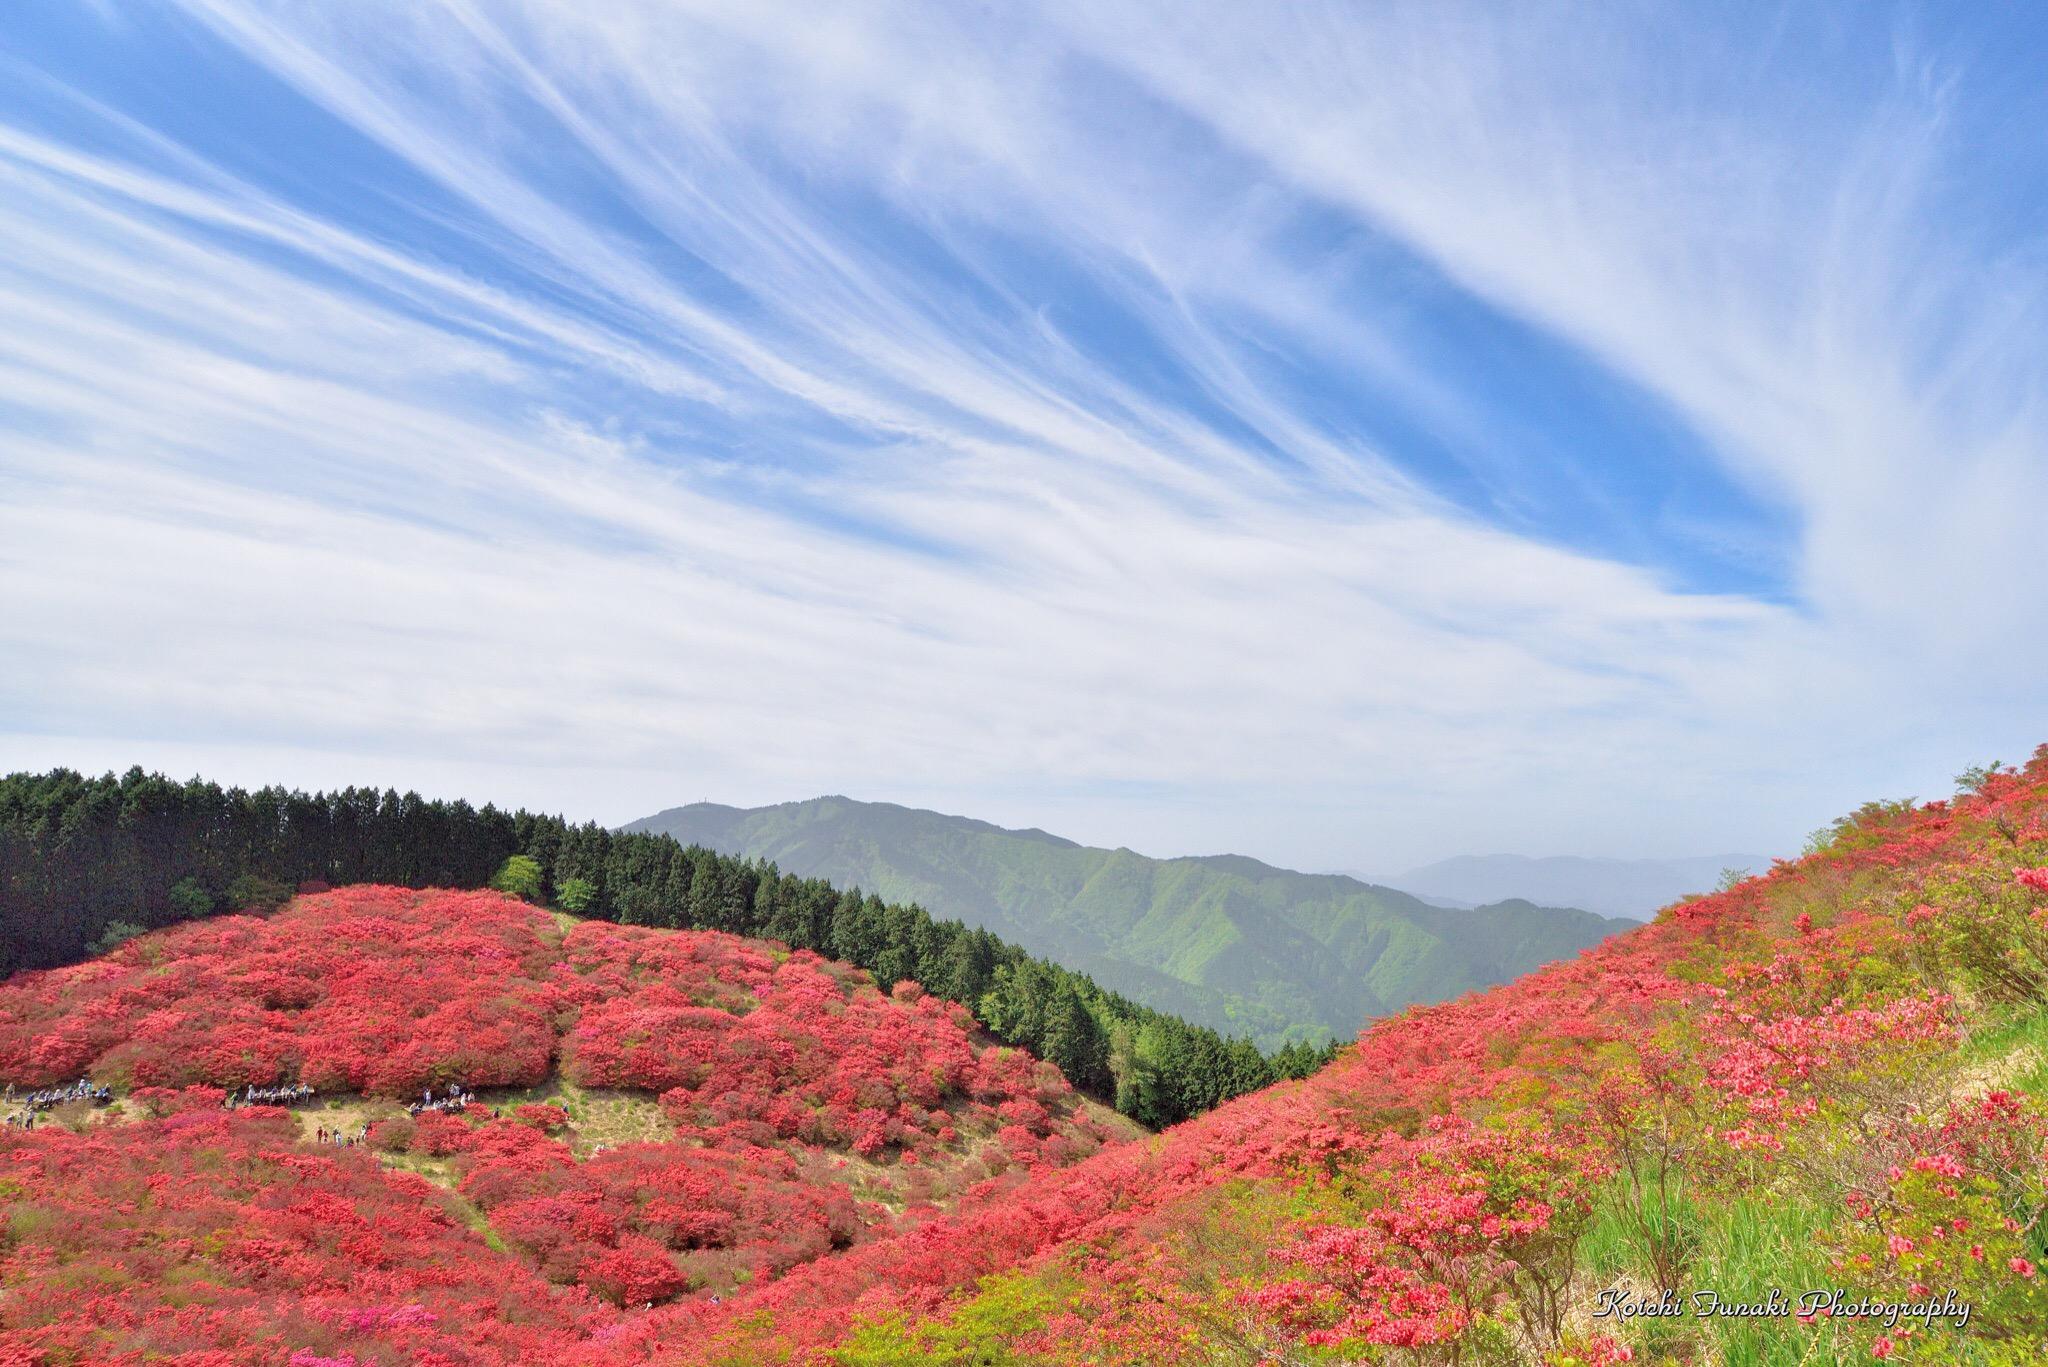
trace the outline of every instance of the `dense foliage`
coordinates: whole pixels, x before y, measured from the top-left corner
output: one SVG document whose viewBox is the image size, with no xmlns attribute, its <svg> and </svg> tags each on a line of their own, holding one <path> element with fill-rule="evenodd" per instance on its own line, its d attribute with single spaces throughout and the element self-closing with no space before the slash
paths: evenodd
<svg viewBox="0 0 2048 1367">
<path fill-rule="evenodd" d="M 977 1183 L 1072 1162 L 1127 1134 L 1092 1115 L 1054 1069 L 1017 1050 L 986 1044 L 968 1013 L 905 982 L 885 996 L 862 971 L 764 941 L 557 920 L 507 895 L 358 886 L 299 898 L 274 915 L 228 915 L 144 935 L 89 963 L 18 975 L 0 988 L 0 1078 L 20 1090 L 84 1074 L 122 1094 L 112 1110 L 75 1088 L 34 1127 L 0 1131 L 0 1332 L 46 1361 L 117 1360 L 205 1348 L 226 1354 L 208 1362 L 426 1362 L 611 1361 L 612 1310 L 729 1293 L 851 1246 L 898 1236 Z M 593 1097 L 640 1097 L 641 1136 L 603 1144 L 581 1130 Z M 298 1117 L 275 1105 L 226 1106 L 227 1092 L 304 1081 L 322 1101 Z M 477 1100 L 419 1114 L 396 1100 L 459 1083 Z M 530 1100 L 559 1083 L 564 1104 Z"/>
<path fill-rule="evenodd" d="M 1085 976 L 1033 957 L 985 931 L 933 918 L 920 909 L 782 874 L 774 866 L 684 847 L 664 835 L 620 834 L 555 818 L 362 789 L 312 795 L 276 788 L 247 791 L 201 782 L 176 783 L 138 770 L 92 780 L 68 771 L 0 778 L 0 971 L 69 963 L 142 931 L 215 912 L 276 906 L 296 887 L 373 882 L 418 887 L 482 888 L 492 881 L 592 917 L 639 925 L 707 929 L 762 936 L 857 964 L 887 988 L 905 979 L 970 1008 L 996 1035 L 1058 1065 L 1076 1085 L 1151 1125 L 1171 1123 L 1278 1078 L 1312 1072 L 1328 1052 L 1297 1045 L 1269 1058 L 1244 1039 L 1229 1039 L 1104 991 Z"/>
<path fill-rule="evenodd" d="M 375 887 L 358 887 L 307 897 L 275 916 L 224 915 L 131 940 L 99 959 L 70 968 L 19 975 L 0 988 L 0 1079 L 35 1087 L 86 1074 L 125 1086 L 242 1085 L 302 1081 L 322 1091 L 347 1090 L 394 1098 L 457 1080 L 473 1086 L 530 1085 L 547 1077 L 555 1047 L 556 994 L 546 976 L 553 956 L 546 916 L 491 892 L 414 897 Z"/>
<path fill-rule="evenodd" d="M 1367 1022 L 1411 1004 L 1439 1001 L 1507 980 L 1634 925 L 1567 908 L 1508 901 L 1460 911 L 1431 906 L 1407 894 L 1340 875 L 1298 873 L 1237 856 L 1154 859 L 1123 849 L 1090 848 L 1037 830 L 1008 830 L 979 821 L 893 805 L 830 797 L 746 810 L 704 802 L 666 811 L 626 826 L 729 853 L 771 860 L 783 869 L 873 891 L 988 930 L 1158 1009 L 1225 1032 L 1248 1032 L 1264 1047 L 1351 1037 Z"/>
</svg>

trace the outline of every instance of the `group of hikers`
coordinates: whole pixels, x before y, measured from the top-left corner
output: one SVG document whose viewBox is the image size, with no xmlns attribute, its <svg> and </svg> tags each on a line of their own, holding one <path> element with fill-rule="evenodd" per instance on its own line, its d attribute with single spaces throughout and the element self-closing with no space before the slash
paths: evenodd
<svg viewBox="0 0 2048 1367">
<path fill-rule="evenodd" d="M 419 1101 L 407 1103 L 407 1111 L 414 1116 L 440 1112 L 459 1111 L 476 1100 L 475 1095 L 458 1084 L 450 1084 L 449 1090 L 438 1099 L 430 1088 L 423 1090 Z"/>
<path fill-rule="evenodd" d="M 238 1091 L 230 1091 L 223 1100 L 223 1108 L 231 1110 L 251 1105 L 278 1105 L 289 1106 L 310 1100 L 316 1093 L 310 1085 L 300 1084 L 259 1087 L 252 1084 Z"/>
<path fill-rule="evenodd" d="M 325 1127 L 316 1127 L 316 1142 L 349 1147 L 353 1147 L 366 1142 L 369 1127 L 367 1123 L 352 1131 L 347 1131 Z"/>
<path fill-rule="evenodd" d="M 32 1130 L 39 1113 L 73 1101 L 88 1101 L 99 1107 L 112 1102 L 111 1088 L 82 1077 L 73 1083 L 18 1095 L 13 1084 L 6 1084 L 0 1105 L 10 1109 L 3 1122 L 7 1127 Z M 316 1089 L 304 1083 L 261 1086 L 250 1084 L 226 1093 L 221 1106 L 227 1110 L 259 1105 L 291 1106 L 313 1099 Z M 445 1093 L 437 1097 L 431 1088 L 423 1090 L 419 1100 L 406 1105 L 411 1115 L 458 1111 L 477 1101 L 474 1094 L 459 1084 L 451 1084 Z M 318 1142 L 354 1146 L 367 1140 L 368 1124 L 351 1131 L 321 1127 L 315 1129 Z"/>
<path fill-rule="evenodd" d="M 6 1092 L 0 1092 L 0 1105 L 20 1107 L 20 1111 L 11 1111 L 5 1122 L 15 1129 L 35 1129 L 35 1117 L 72 1101 L 88 1101 L 100 1108 L 115 1099 L 114 1089 L 88 1077 L 61 1086 L 44 1086 L 26 1094 L 16 1094 L 12 1082 L 6 1083 Z"/>
<path fill-rule="evenodd" d="M 111 1089 L 105 1085 L 92 1083 L 88 1078 L 81 1077 L 72 1084 L 41 1089 L 19 1096 L 11 1083 L 5 1086 L 4 1094 L 0 1094 L 0 1103 L 10 1107 L 19 1106 L 23 1108 L 8 1115 L 5 1122 L 9 1127 L 32 1130 L 38 1113 L 75 1101 L 88 1101 L 97 1106 L 108 1105 L 112 1099 Z"/>
</svg>

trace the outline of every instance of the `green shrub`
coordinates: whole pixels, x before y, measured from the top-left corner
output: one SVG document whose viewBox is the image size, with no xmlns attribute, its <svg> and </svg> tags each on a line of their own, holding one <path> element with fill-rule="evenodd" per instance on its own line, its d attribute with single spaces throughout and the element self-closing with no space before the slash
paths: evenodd
<svg viewBox="0 0 2048 1367">
<path fill-rule="evenodd" d="M 127 941 L 145 933 L 145 927 L 124 921 L 114 921 L 107 925 L 100 936 L 90 946 L 91 952 L 96 955 L 108 953 Z"/>
<path fill-rule="evenodd" d="M 245 873 L 238 876 L 229 884 L 225 894 L 226 905 L 232 910 L 274 910 L 288 901 L 292 894 L 291 888 L 282 882 L 251 873 Z"/>
<path fill-rule="evenodd" d="M 538 902 L 542 893 L 542 870 L 537 860 L 525 854 L 514 854 L 507 859 L 489 883 L 492 888 L 529 902 Z"/>
<path fill-rule="evenodd" d="M 215 898 L 194 878 L 189 876 L 179 880 L 170 887 L 168 897 L 171 913 L 174 918 L 182 920 L 201 919 L 211 914 L 215 908 Z"/>
</svg>

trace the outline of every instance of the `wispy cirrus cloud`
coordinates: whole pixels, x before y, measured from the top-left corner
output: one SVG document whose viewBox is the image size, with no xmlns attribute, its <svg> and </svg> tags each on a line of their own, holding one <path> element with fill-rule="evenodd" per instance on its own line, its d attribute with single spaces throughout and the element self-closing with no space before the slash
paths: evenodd
<svg viewBox="0 0 2048 1367">
<path fill-rule="evenodd" d="M 26 79 L 0 101 L 1 690 L 21 762 L 113 763 L 132 753 L 239 777 L 415 782 L 620 818 L 684 797 L 766 800 L 842 788 L 1169 850 L 1229 846 L 1314 865 L 1412 862 L 1474 846 L 1614 852 L 1770 843 L 1849 800 L 2033 738 L 2048 607 L 2019 592 L 2048 470 L 2033 352 L 2041 336 L 2039 245 L 2010 198 L 2041 166 L 2015 147 L 1995 186 L 1974 180 L 1982 44 L 1849 14 L 1767 30 L 1632 11 L 1453 12 L 1437 6 L 1156 13 L 1088 7 L 993 16 L 880 5 L 833 12 L 755 4 L 295 4 L 183 0 L 122 19 L 32 5 Z"/>
</svg>

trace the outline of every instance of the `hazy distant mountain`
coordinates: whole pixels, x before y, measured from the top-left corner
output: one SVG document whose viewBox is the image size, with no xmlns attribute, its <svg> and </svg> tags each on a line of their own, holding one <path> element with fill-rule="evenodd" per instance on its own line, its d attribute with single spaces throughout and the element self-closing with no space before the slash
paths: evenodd
<svg viewBox="0 0 2048 1367">
<path fill-rule="evenodd" d="M 1516 855 L 1459 856 L 1390 877 L 1386 881 L 1418 897 L 1443 904 L 1472 905 L 1513 897 L 1580 907 L 1605 915 L 1645 919 L 1682 896 L 1713 890 L 1727 868 L 1738 868 L 1759 873 L 1770 868 L 1771 859 L 1760 855 L 1726 854 L 1675 859 L 1608 859 L 1561 856 L 1535 858 Z"/>
<path fill-rule="evenodd" d="M 1249 1032 L 1269 1047 L 1290 1038 L 1349 1036 L 1368 1020 L 1412 1003 L 1443 1000 L 1572 954 L 1625 926 L 1585 911 L 1512 901 L 1466 910 L 1436 908 L 1410 895 L 1340 875 L 1298 873 L 1236 855 L 1156 860 L 1129 851 L 1086 847 L 1039 830 L 1008 830 L 984 822 L 898 806 L 829 797 L 750 810 L 704 803 L 667 810 L 625 828 L 664 833 L 723 852 L 770 859 L 786 872 L 821 877 L 991 929 L 1031 950 L 1091 974 L 1098 981 L 1143 1002 L 1228 1031 Z"/>
</svg>

